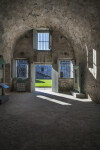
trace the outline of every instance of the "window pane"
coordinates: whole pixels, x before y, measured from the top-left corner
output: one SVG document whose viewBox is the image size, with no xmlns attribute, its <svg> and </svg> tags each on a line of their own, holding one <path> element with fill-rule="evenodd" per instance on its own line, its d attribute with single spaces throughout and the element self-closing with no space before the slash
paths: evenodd
<svg viewBox="0 0 100 150">
<path fill-rule="evenodd" d="M 48 48 L 48 43 L 46 41 L 45 46 L 46 44 L 46 51 Z"/>
<path fill-rule="evenodd" d="M 41 39 L 41 37 L 39 33 L 38 35 L 38 41 L 42 40 Z"/>
<path fill-rule="evenodd" d="M 27 76 L 27 72 L 28 70 L 27 69 L 28 65 L 27 60 L 17 60 L 17 77 L 24 78 L 28 77 Z"/>
<path fill-rule="evenodd" d="M 50 50 L 49 47 L 49 42 L 38 42 L 38 50 Z"/>
<path fill-rule="evenodd" d="M 49 33 L 46 33 L 46 41 L 49 41 Z"/>
<path fill-rule="evenodd" d="M 46 41 L 46 33 L 44 33 L 44 41 Z"/>
<path fill-rule="evenodd" d="M 63 78 L 70 78 L 71 76 L 71 65 L 70 61 L 60 61 L 60 77 Z"/>
<path fill-rule="evenodd" d="M 47 50 L 51 50 L 49 48 L 49 42 L 46 42 L 47 46 Z"/>
<path fill-rule="evenodd" d="M 50 50 L 49 45 L 49 32 L 46 32 L 42 33 L 38 33 L 38 50 Z"/>
<path fill-rule="evenodd" d="M 38 41 L 38 49 L 40 49 L 40 42 Z M 41 40 L 40 39 L 41 37 L 39 33 L 38 35 L 38 40 Z"/>
</svg>

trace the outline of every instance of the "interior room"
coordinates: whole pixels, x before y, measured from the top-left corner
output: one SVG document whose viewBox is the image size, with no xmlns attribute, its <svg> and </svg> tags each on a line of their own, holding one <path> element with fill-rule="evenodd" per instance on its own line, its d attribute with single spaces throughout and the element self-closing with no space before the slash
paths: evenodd
<svg viewBox="0 0 100 150">
<path fill-rule="evenodd" d="M 3 150 L 55 150 L 98 150 L 100 149 L 100 1 L 98 0 L 23 0 L 0 0 L 0 149 Z"/>
</svg>

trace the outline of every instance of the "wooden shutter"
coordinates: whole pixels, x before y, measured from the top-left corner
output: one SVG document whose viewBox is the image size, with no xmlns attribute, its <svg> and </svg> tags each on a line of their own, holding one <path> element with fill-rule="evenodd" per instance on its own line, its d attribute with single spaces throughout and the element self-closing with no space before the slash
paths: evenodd
<svg viewBox="0 0 100 150">
<path fill-rule="evenodd" d="M 17 76 L 17 60 L 14 60 L 13 58 L 12 63 L 12 78 L 16 78 Z"/>
<path fill-rule="evenodd" d="M 50 30 L 49 33 L 49 47 L 51 51 L 52 48 L 52 30 Z"/>
<path fill-rule="evenodd" d="M 37 50 L 38 48 L 38 35 L 36 30 L 33 30 L 33 49 Z"/>
</svg>

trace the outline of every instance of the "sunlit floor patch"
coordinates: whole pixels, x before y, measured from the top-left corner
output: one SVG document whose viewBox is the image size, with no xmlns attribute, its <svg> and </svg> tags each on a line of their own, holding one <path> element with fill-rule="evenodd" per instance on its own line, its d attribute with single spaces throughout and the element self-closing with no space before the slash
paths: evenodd
<svg viewBox="0 0 100 150">
<path fill-rule="evenodd" d="M 42 89 L 42 91 L 40 88 L 36 90 L 36 91 L 49 94 L 52 95 L 61 97 L 70 99 L 74 101 L 78 101 L 86 103 L 84 102 L 91 102 L 91 100 L 89 99 L 84 98 L 80 99 L 81 98 L 76 98 L 71 95 L 60 93 L 56 93 L 51 91 L 51 88 L 49 91 L 48 89 L 46 90 Z"/>
<path fill-rule="evenodd" d="M 67 103 L 60 101 L 59 101 L 55 99 L 50 98 L 45 96 L 39 95 L 36 96 L 36 97 L 47 100 L 48 101 L 56 103 L 62 105 L 73 105 L 71 104 Z"/>
<path fill-rule="evenodd" d="M 52 88 L 43 87 L 41 88 L 37 87 L 36 86 L 35 91 L 41 91 L 52 92 Z"/>
</svg>

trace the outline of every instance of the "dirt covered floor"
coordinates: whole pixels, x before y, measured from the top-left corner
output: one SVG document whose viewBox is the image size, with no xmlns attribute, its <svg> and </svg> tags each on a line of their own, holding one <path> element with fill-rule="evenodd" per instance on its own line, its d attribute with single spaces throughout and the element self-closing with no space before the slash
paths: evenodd
<svg viewBox="0 0 100 150">
<path fill-rule="evenodd" d="M 100 148 L 100 105 L 95 103 L 88 100 L 81 99 L 74 99 L 71 95 L 59 94 L 50 92 L 48 93 L 41 91 L 37 91 L 34 93 L 12 93 L 9 100 L 5 103 L 0 105 L 0 149 L 3 150 L 59 150 L 99 150 Z"/>
</svg>

